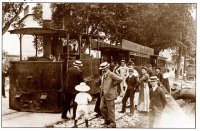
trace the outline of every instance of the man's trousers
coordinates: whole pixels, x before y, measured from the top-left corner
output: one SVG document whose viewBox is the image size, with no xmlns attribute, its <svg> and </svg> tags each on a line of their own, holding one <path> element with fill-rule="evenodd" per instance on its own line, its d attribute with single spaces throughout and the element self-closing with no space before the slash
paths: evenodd
<svg viewBox="0 0 200 131">
<path fill-rule="evenodd" d="M 100 108 L 102 115 L 105 120 L 110 122 L 111 123 L 115 123 L 115 105 L 114 100 L 106 100 L 104 96 L 102 96 L 101 99 Z"/>
</svg>

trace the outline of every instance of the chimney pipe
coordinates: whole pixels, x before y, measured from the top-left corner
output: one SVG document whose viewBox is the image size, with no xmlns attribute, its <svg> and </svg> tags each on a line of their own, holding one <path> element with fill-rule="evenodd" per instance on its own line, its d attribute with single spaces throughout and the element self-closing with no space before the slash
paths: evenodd
<svg viewBox="0 0 200 131">
<path fill-rule="evenodd" d="M 51 19 L 52 11 L 51 13 L 50 3 L 43 3 L 43 28 L 50 29 L 51 27 Z M 49 33 L 47 36 L 47 34 L 43 36 L 43 48 L 44 54 L 43 52 L 43 57 L 49 58 L 51 54 L 52 42 L 51 37 L 53 36 L 49 36 Z"/>
</svg>

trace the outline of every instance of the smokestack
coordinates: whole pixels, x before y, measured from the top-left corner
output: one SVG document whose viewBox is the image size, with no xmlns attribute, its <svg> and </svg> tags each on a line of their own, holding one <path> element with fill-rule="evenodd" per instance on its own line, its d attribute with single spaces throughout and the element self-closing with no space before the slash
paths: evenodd
<svg viewBox="0 0 200 131">
<path fill-rule="evenodd" d="M 43 20 L 51 20 L 52 13 L 51 8 L 51 3 L 42 3 L 43 7 Z"/>
<path fill-rule="evenodd" d="M 43 28 L 51 28 L 51 20 L 52 12 L 50 6 L 51 3 L 42 3 L 43 7 L 43 16 L 42 14 L 43 22 Z M 51 44 L 52 42 L 49 35 L 44 35 L 43 38 L 43 51 L 44 49 L 43 57 L 49 58 L 49 57 L 51 54 L 51 48 L 52 48 Z"/>
<path fill-rule="evenodd" d="M 51 22 L 52 12 L 51 3 L 42 3 L 43 7 L 43 16 L 42 14 L 43 22 L 43 28 L 51 28 Z"/>
<path fill-rule="evenodd" d="M 52 12 L 50 6 L 51 3 L 42 3 L 42 8 L 43 12 L 42 16 L 43 20 L 43 28 L 51 28 L 51 20 Z"/>
</svg>

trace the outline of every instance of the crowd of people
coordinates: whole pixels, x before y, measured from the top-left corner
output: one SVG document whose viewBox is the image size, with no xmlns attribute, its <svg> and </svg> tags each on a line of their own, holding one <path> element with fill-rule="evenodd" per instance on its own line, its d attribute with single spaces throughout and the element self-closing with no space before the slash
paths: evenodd
<svg viewBox="0 0 200 131">
<path fill-rule="evenodd" d="M 117 97 L 121 97 L 122 107 L 120 113 L 126 113 L 127 102 L 129 98 L 130 112 L 126 114 L 131 117 L 134 117 L 134 111 L 136 110 L 140 113 L 145 115 L 149 114 L 150 118 L 149 127 L 154 127 L 154 124 L 160 119 L 162 111 L 166 104 L 165 93 L 171 93 L 168 77 L 169 77 L 169 69 L 166 70 L 166 73 L 161 73 L 161 68 L 157 67 L 154 72 L 151 66 L 145 67 L 141 67 L 140 70 L 135 68 L 133 62 L 131 61 L 126 62 L 125 60 L 121 60 L 121 63 L 115 62 L 112 67 L 108 62 L 104 62 L 100 64 L 99 69 L 101 73 L 99 81 L 100 89 L 100 93 L 96 96 L 97 98 L 94 110 L 96 113 L 96 117 L 103 117 L 105 121 L 103 124 L 110 128 L 116 128 L 115 115 L 115 101 Z M 73 108 L 73 113 L 72 117 L 74 120 L 74 127 L 77 127 L 77 122 L 80 116 L 83 114 L 85 119 L 86 127 L 88 127 L 88 104 L 92 99 L 91 95 L 86 92 L 90 90 L 90 88 L 84 80 L 83 75 L 81 68 L 83 65 L 80 60 L 73 61 L 73 67 L 69 68 L 64 76 L 64 87 L 63 85 L 64 100 L 63 109 L 61 117 L 63 119 L 67 119 L 67 113 L 70 112 L 71 104 Z M 2 74 L 2 95 L 5 99 L 5 78 L 8 74 L 8 70 L 7 67 L 3 67 Z"/>
<path fill-rule="evenodd" d="M 103 124 L 108 128 L 116 128 L 115 113 L 115 101 L 118 97 L 122 97 L 122 109 L 118 113 L 126 113 L 126 109 L 127 100 L 130 99 L 130 113 L 127 113 L 130 117 L 134 117 L 134 112 L 136 109 L 140 113 L 145 115 L 149 114 L 149 127 L 153 128 L 156 123 L 160 118 L 162 112 L 166 104 L 165 94 L 170 92 L 169 82 L 168 80 L 169 74 L 169 70 L 167 70 L 167 73 L 162 74 L 161 70 L 158 66 L 154 72 L 151 66 L 141 68 L 141 75 L 134 67 L 134 63 L 131 61 L 126 62 L 125 60 L 121 60 L 121 65 L 115 61 L 113 68 L 111 70 L 109 62 L 105 62 L 101 63 L 99 69 L 101 73 L 100 81 L 100 92 L 97 98 L 94 111 L 97 113 L 96 116 L 97 117 L 101 116 L 105 121 Z M 88 127 L 88 102 L 92 100 L 92 97 L 87 93 L 90 87 L 86 85 L 84 81 L 82 72 L 80 67 L 84 65 L 82 63 L 80 60 L 76 60 L 73 64 L 75 65 L 67 70 L 64 82 L 64 86 L 63 90 L 65 95 L 64 109 L 60 118 L 67 119 L 67 112 L 70 112 L 70 106 L 72 102 L 73 107 L 73 111 L 74 127 L 77 127 L 77 121 L 81 114 L 83 115 L 85 119 L 86 127 Z"/>
</svg>

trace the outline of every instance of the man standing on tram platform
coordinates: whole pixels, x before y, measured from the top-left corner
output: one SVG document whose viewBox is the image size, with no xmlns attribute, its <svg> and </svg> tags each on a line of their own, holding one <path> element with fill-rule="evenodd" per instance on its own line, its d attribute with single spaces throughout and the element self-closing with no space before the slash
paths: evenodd
<svg viewBox="0 0 200 131">
<path fill-rule="evenodd" d="M 64 86 L 63 90 L 64 94 L 64 102 L 63 109 L 64 107 L 61 117 L 63 119 L 67 119 L 67 117 L 66 116 L 68 111 L 70 111 L 70 105 L 73 100 L 73 119 L 75 119 L 77 105 L 76 102 L 74 102 L 75 97 L 78 92 L 78 91 L 75 90 L 75 86 L 81 84 L 79 83 L 84 82 L 84 80 L 82 72 L 80 69 L 81 66 L 83 66 L 82 62 L 79 60 L 77 60 L 72 64 L 75 65 L 67 70 L 66 75 L 64 82 Z"/>
<path fill-rule="evenodd" d="M 156 74 L 155 74 L 158 78 L 161 83 L 163 84 L 163 74 L 161 72 L 161 68 L 157 67 L 154 69 L 156 70 Z"/>
</svg>

